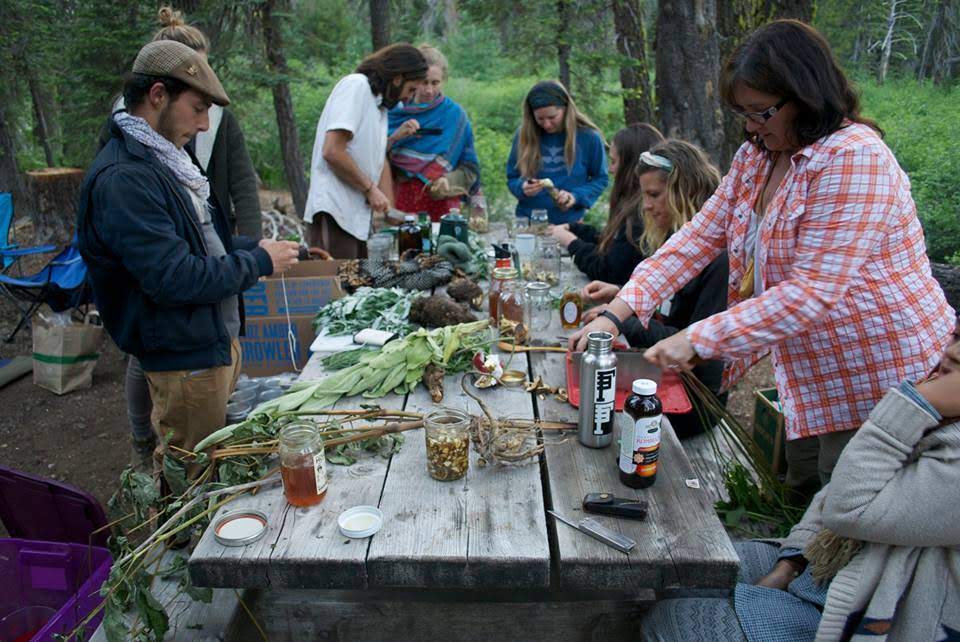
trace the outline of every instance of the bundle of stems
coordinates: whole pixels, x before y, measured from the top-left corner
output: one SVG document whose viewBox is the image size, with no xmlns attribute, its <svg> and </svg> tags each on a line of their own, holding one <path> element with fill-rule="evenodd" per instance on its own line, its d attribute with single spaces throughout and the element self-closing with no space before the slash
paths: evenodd
<svg viewBox="0 0 960 642">
<path fill-rule="evenodd" d="M 804 508 L 794 503 L 793 492 L 783 484 L 770 467 L 763 453 L 751 435 L 707 386 L 700 381 L 692 372 L 680 372 L 681 379 L 703 426 L 712 426 L 706 432 L 719 462 L 725 462 L 728 474 L 731 465 L 740 464 L 756 479 L 757 498 L 776 512 L 772 515 L 765 515 L 754 512 L 749 516 L 762 521 L 780 524 L 795 524 L 802 516 Z M 733 456 L 731 460 L 720 447 L 718 439 L 724 440 Z M 719 506 L 724 509 L 729 505 Z M 737 499 L 731 496 L 732 502 Z"/>
</svg>

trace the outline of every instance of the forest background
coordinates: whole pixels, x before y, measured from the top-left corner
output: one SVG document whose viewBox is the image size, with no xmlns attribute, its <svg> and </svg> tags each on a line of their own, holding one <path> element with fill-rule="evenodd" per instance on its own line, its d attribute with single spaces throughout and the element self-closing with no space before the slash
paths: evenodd
<svg viewBox="0 0 960 642">
<path fill-rule="evenodd" d="M 231 98 L 256 169 L 266 189 L 290 189 L 296 208 L 302 211 L 316 124 L 331 87 L 373 49 L 391 42 L 428 42 L 442 48 L 452 67 L 446 93 L 466 108 L 473 124 L 487 202 L 495 215 L 507 216 L 515 204 L 505 187 L 504 168 L 525 92 L 540 78 L 560 78 L 571 90 L 579 106 L 598 123 L 608 138 L 626 123 L 643 120 L 657 124 L 665 133 L 701 144 L 724 170 L 742 138 L 741 126 L 720 105 L 716 90 L 722 61 L 740 38 L 773 17 L 795 17 L 809 21 L 827 37 L 840 61 L 860 87 L 865 114 L 877 120 L 902 167 L 908 172 L 933 261 L 960 263 L 960 0 L 673 0 L 560 0 L 517 2 L 500 0 L 186 0 L 170 3 L 211 37 L 211 60 Z M 0 6 L 0 190 L 13 192 L 20 216 L 29 205 L 24 188 L 24 172 L 43 167 L 86 167 L 95 155 L 97 135 L 138 49 L 156 31 L 158 3 L 135 0 L 5 0 Z M 601 205 L 589 217 L 601 223 L 607 209 Z"/>
</svg>

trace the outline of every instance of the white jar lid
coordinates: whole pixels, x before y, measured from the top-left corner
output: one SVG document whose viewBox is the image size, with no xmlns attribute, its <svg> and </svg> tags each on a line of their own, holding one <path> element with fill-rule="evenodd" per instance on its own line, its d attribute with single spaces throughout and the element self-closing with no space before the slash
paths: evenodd
<svg viewBox="0 0 960 642">
<path fill-rule="evenodd" d="M 267 516 L 260 510 L 243 510 L 229 513 L 218 519 L 214 525 L 214 535 L 216 540 L 224 546 L 245 546 L 258 540 L 267 532 Z"/>
<path fill-rule="evenodd" d="M 655 381 L 648 379 L 638 379 L 633 381 L 632 388 L 633 392 L 639 395 L 643 395 L 648 396 L 656 394 L 657 390 L 657 384 Z"/>
<path fill-rule="evenodd" d="M 365 538 L 371 536 L 380 530 L 383 523 L 383 517 L 381 512 L 378 508 L 371 506 L 356 506 L 345 511 L 339 515 L 338 520 L 339 531 L 345 536 L 352 538 Z"/>
</svg>

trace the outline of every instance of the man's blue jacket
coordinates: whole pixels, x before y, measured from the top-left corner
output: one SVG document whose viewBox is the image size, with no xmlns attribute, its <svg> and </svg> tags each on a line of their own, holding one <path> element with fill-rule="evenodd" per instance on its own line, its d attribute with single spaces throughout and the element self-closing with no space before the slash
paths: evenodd
<svg viewBox="0 0 960 642">
<path fill-rule="evenodd" d="M 229 296 L 241 294 L 262 276 L 272 274 L 272 262 L 268 253 L 247 237 L 233 237 L 221 209 L 213 204 L 214 224 L 228 254 L 222 257 L 209 257 L 190 196 L 172 173 L 144 146 L 111 122 L 109 142 L 101 149 L 85 177 L 79 198 L 77 228 L 79 248 L 88 269 L 96 304 L 108 332 L 121 349 L 137 357 L 146 371 L 195 370 L 231 364 L 230 338 L 222 319 L 221 302 Z M 238 297 L 243 320 L 242 297 Z"/>
</svg>

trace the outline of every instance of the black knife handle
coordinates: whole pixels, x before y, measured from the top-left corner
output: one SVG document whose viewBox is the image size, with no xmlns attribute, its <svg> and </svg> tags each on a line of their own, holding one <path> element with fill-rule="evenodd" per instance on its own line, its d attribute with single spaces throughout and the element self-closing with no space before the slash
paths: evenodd
<svg viewBox="0 0 960 642">
<path fill-rule="evenodd" d="M 614 497 L 611 493 L 590 493 L 583 498 L 583 509 L 587 512 L 598 514 L 609 515 L 641 520 L 647 516 L 648 506 L 646 501 Z"/>
</svg>

